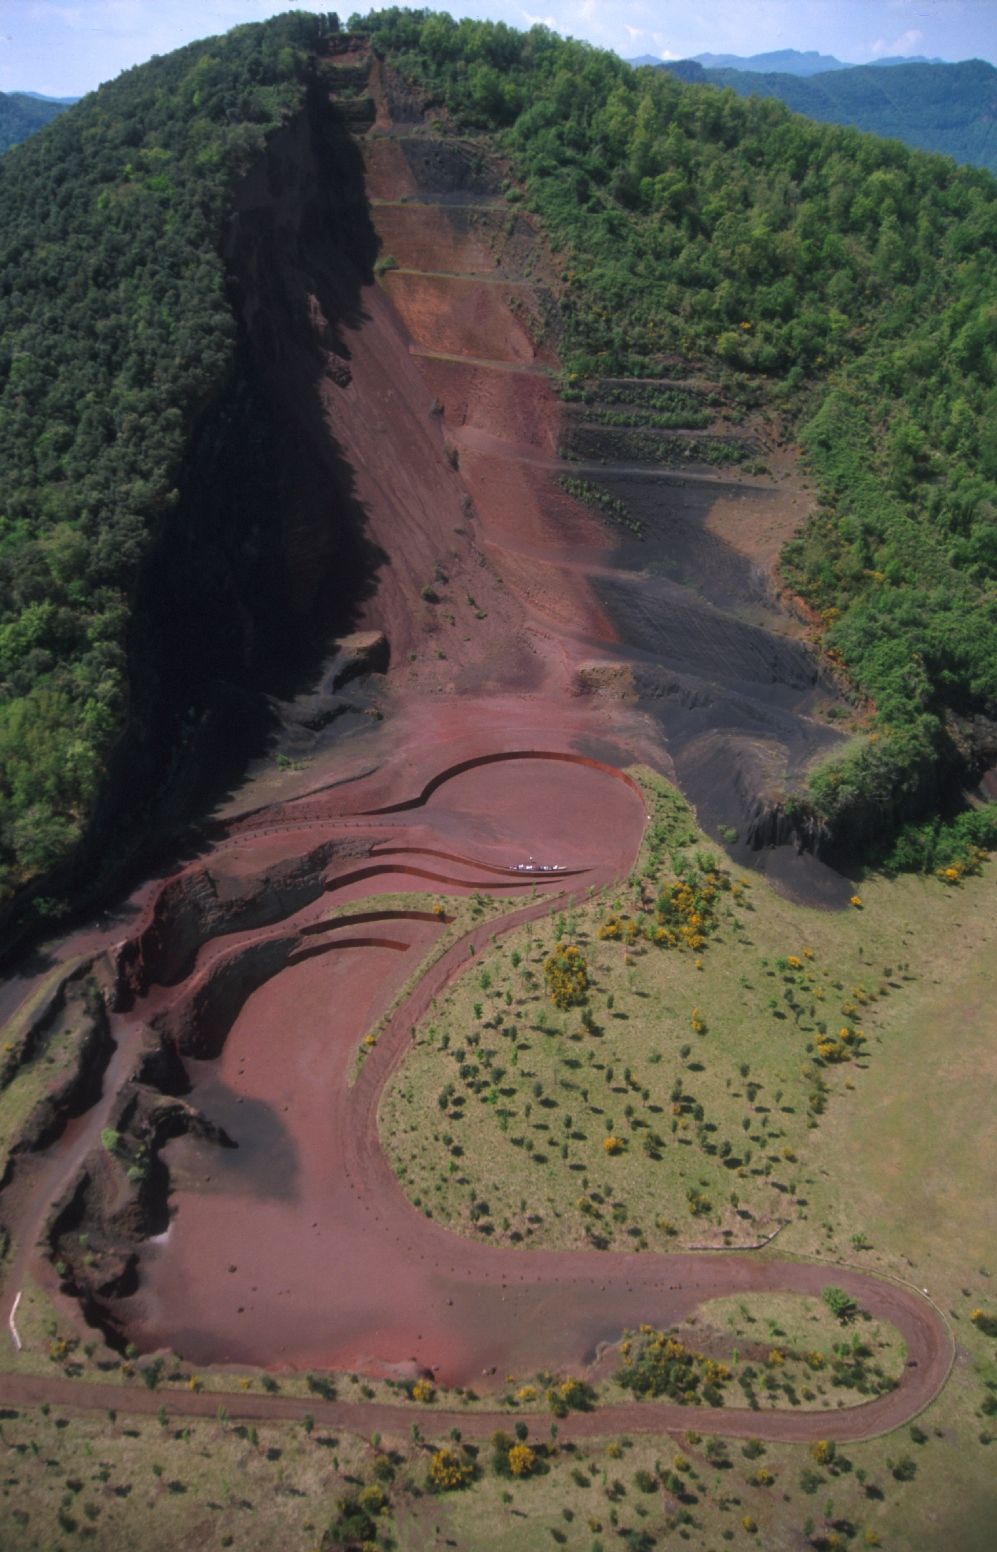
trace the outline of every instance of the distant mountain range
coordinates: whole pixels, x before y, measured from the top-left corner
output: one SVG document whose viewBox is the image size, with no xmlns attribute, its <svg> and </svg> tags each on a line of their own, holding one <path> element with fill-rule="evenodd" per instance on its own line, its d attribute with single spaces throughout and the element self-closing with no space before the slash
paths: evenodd
<svg viewBox="0 0 997 1552">
<path fill-rule="evenodd" d="M 892 59 L 865 66 L 846 66 L 837 61 L 814 74 L 803 70 L 761 72 L 756 65 L 758 60 L 792 58 L 799 62 L 830 58 L 790 50 L 742 62 L 750 68 L 706 67 L 701 61 L 734 56 L 703 55 L 696 59 L 658 64 L 686 81 L 729 88 L 743 98 L 754 95 L 778 98 L 793 111 L 822 122 L 838 123 L 899 140 L 917 149 L 938 152 L 997 173 L 997 70 L 985 61 L 946 62 Z"/>
<path fill-rule="evenodd" d="M 754 73 L 775 73 L 804 77 L 830 72 L 860 68 L 829 55 L 823 55 L 813 51 L 787 49 L 750 56 L 705 53 L 692 57 L 692 61 L 708 70 L 731 69 Z M 875 61 L 874 69 L 907 64 L 939 64 L 944 62 L 939 59 L 929 59 L 924 56 L 889 56 Z M 633 67 L 669 65 L 670 63 L 650 54 L 627 60 Z"/>
<path fill-rule="evenodd" d="M 0 154 L 26 139 L 79 99 L 52 99 L 33 92 L 18 92 L 7 94 L 0 93 Z"/>
<path fill-rule="evenodd" d="M 23 97 L 27 97 L 40 102 L 58 104 L 62 106 L 71 106 L 81 99 L 77 96 L 61 97 L 52 97 L 32 91 L 24 91 L 24 92 L 12 94 Z"/>
<path fill-rule="evenodd" d="M 858 68 L 833 56 L 819 54 L 815 51 L 801 51 L 786 49 L 747 57 L 725 54 L 701 54 L 693 58 L 706 69 L 732 69 L 757 73 L 776 73 L 807 77 L 832 71 Z M 892 56 L 875 61 L 875 68 L 915 63 L 943 63 L 939 60 L 929 60 L 922 56 Z"/>
</svg>

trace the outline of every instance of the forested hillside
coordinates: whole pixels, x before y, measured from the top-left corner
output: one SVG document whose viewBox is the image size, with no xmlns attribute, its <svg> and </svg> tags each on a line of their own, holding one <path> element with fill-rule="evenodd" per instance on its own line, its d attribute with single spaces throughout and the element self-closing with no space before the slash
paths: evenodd
<svg viewBox="0 0 997 1552">
<path fill-rule="evenodd" d="M 811 124 L 777 103 L 684 84 L 663 72 L 633 70 L 615 56 L 552 35 L 416 12 L 380 11 L 361 25 L 471 133 L 485 133 L 511 160 L 510 204 L 525 199 L 562 255 L 563 359 L 575 394 L 588 376 L 666 374 L 674 352 L 722 373 L 734 398 L 772 401 L 798 429 L 823 495 L 820 512 L 785 555 L 785 573 L 825 618 L 828 644 L 877 713 L 876 732 L 812 782 L 816 812 L 840 832 L 880 831 L 934 802 L 942 772 L 975 770 L 984 762 L 997 708 L 995 351 L 994 182 L 990 176 L 848 130 Z M 131 705 L 129 616 L 143 559 L 177 507 L 180 473 L 194 428 L 232 373 L 236 332 L 218 249 L 238 179 L 259 159 L 274 131 L 300 112 L 328 20 L 297 12 L 154 60 L 89 97 L 0 163 L 0 891 L 7 892 L 68 856 L 87 825 Z"/>
<path fill-rule="evenodd" d="M 822 493 L 820 512 L 787 551 L 784 571 L 827 622 L 826 643 L 877 711 L 876 733 L 812 781 L 812 798 L 820 817 L 840 830 L 870 837 L 934 799 L 943 770 L 994 758 L 992 717 L 997 709 L 997 419 L 997 291 L 993 263 L 997 185 L 989 175 L 848 129 L 811 124 L 776 102 L 687 85 L 662 71 L 634 71 L 616 57 L 535 28 L 528 33 L 426 13 L 382 10 L 360 22 L 403 68 L 418 78 L 469 127 L 499 134 L 532 207 L 563 254 L 571 369 L 577 376 L 660 372 L 663 353 L 677 351 L 728 370 L 743 389 L 769 395 L 796 424 Z"/>
<path fill-rule="evenodd" d="M 851 66 L 807 76 L 771 71 L 761 73 L 733 68 L 714 67 L 690 71 L 687 64 L 667 68 L 687 79 L 729 88 L 742 97 L 759 96 L 779 99 L 794 111 L 823 122 L 852 126 L 887 138 L 895 138 L 914 148 L 951 155 L 955 160 L 997 171 L 997 69 L 980 59 L 954 63 L 903 62 L 892 65 Z"/>
<path fill-rule="evenodd" d="M 302 13 L 196 44 L 126 73 L 73 108 L 0 162 L 0 896 L 67 855 L 85 826 L 128 712 L 126 643 L 130 598 L 150 540 L 176 504 L 178 475 L 194 420 L 217 393 L 232 365 L 235 329 L 224 291 L 219 243 L 236 181 L 260 155 L 269 135 L 302 107 L 310 56 L 327 23 Z"/>
<path fill-rule="evenodd" d="M 24 141 L 63 112 L 67 105 L 49 99 L 33 97 L 22 93 L 0 94 L 0 153 Z"/>
</svg>

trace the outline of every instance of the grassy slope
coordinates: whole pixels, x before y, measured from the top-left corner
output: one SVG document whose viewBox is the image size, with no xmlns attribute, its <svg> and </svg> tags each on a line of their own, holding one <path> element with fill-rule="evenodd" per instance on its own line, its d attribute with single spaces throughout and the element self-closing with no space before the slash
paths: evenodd
<svg viewBox="0 0 997 1552">
<path fill-rule="evenodd" d="M 786 1552 L 813 1546 L 881 1545 L 899 1552 L 985 1552 L 992 1542 L 993 1448 L 982 1443 L 992 1425 L 980 1413 L 985 1378 L 997 1381 L 993 1344 L 967 1321 L 970 1308 L 997 1303 L 989 1255 L 993 1245 L 992 1182 L 980 1181 L 981 1161 L 994 1156 L 990 1085 L 980 1079 L 994 1068 L 986 1006 L 993 1007 L 992 928 L 986 920 L 987 884 L 975 900 L 963 896 L 938 949 L 933 988 L 923 1001 L 914 992 L 899 1035 L 907 1058 L 874 1063 L 850 1117 L 824 1121 L 814 1139 L 816 1177 L 811 1218 L 785 1232 L 779 1250 L 840 1252 L 845 1259 L 916 1276 L 951 1314 L 958 1344 L 957 1363 L 947 1387 L 918 1422 L 926 1440 L 916 1444 L 908 1431 L 848 1447 L 849 1470 L 820 1468 L 802 1446 L 768 1445 L 758 1459 L 746 1459 L 740 1446 L 731 1448 L 729 1470 L 710 1467 L 702 1445 L 681 1439 L 637 1443 L 616 1461 L 598 1446 L 584 1452 L 599 1468 L 593 1488 L 579 1488 L 570 1473 L 576 1463 L 564 1460 L 552 1475 L 515 1489 L 513 1503 L 502 1503 L 500 1483 L 489 1483 L 454 1501 L 444 1531 L 460 1547 L 487 1547 L 490 1552 L 527 1552 L 551 1545 L 553 1531 L 567 1534 L 569 1546 L 591 1547 L 600 1533 L 589 1530 L 590 1514 L 602 1524 L 606 1547 L 615 1543 L 605 1488 L 618 1478 L 627 1490 L 616 1506 L 620 1526 L 650 1527 L 660 1545 L 673 1544 L 675 1532 L 663 1535 L 663 1498 L 635 1491 L 634 1471 L 668 1464 L 679 1451 L 693 1465 L 692 1544 L 716 1552 L 728 1544 Z M 959 1051 L 940 1087 L 937 1083 L 939 1029 L 959 1030 Z M 906 1455 L 915 1462 L 915 1479 L 898 1482 L 888 1464 Z M 412 1552 L 419 1544 L 419 1521 L 402 1520 L 401 1547 Z M 859 1229 L 870 1235 L 874 1249 L 858 1255 L 847 1242 Z M 748 1481 L 760 1463 L 777 1479 L 767 1488 Z M 799 1478 L 808 1469 L 822 1478 L 812 1493 L 803 1490 Z M 745 1513 L 760 1527 L 757 1535 L 742 1527 Z M 957 945 L 956 919 L 969 927 Z M 664 1513 L 683 1507 L 667 1497 Z M 853 1525 L 854 1539 L 833 1526 Z M 810 1541 L 802 1534 L 808 1521 L 814 1522 Z M 827 1237 L 820 1220 L 833 1224 Z"/>
<path fill-rule="evenodd" d="M 375 1451 L 359 1437 L 306 1432 L 302 1426 L 233 1427 L 221 1421 L 161 1424 L 155 1420 L 82 1416 L 54 1409 L 48 1416 L 4 1413 L 5 1486 L 0 1504 L 0 1540 L 16 1551 L 83 1544 L 108 1552 L 152 1552 L 189 1545 L 258 1549 L 314 1547 L 332 1508 L 336 1489 L 345 1491 L 345 1477 L 369 1466 Z"/>
<path fill-rule="evenodd" d="M 932 879 L 863 885 L 863 907 L 840 915 L 796 907 L 759 883 L 745 887 L 740 903 L 722 895 L 728 918 L 700 954 L 598 941 L 598 926 L 619 902 L 634 915 L 632 886 L 593 903 L 562 924 L 588 955 L 596 1033 L 584 1028 L 579 1010 L 555 1011 L 543 994 L 543 964 L 559 930 L 556 919 L 516 933 L 454 984 L 386 1093 L 381 1114 L 386 1145 L 412 1196 L 435 1215 L 496 1242 L 582 1246 L 594 1231 L 618 1248 L 672 1246 L 757 1241 L 787 1219 L 814 1217 L 810 1098 L 816 1070 L 827 1087 L 827 1111 L 815 1136 L 851 1123 L 861 1113 L 871 1074 L 893 1069 L 911 1008 L 963 933 L 953 925 L 990 886 L 985 879 L 970 880 L 960 895 Z M 866 1044 L 854 1060 L 822 1068 L 813 1065 L 818 1019 L 835 1035 L 842 1026 L 864 1030 Z M 704 1192 L 712 1207 L 693 1217 L 686 1198 L 690 1188 Z M 608 1157 L 602 1140 L 611 1133 L 626 1142 L 621 1155 Z M 650 1131 L 663 1139 L 655 1157 L 644 1150 Z M 698 1105 L 711 1132 L 697 1145 Z M 472 1222 L 471 1202 L 486 1201 L 491 1210 Z M 784 998 L 789 990 L 803 1010 L 798 1023 Z M 779 968 L 779 958 L 794 954 L 803 969 Z M 438 1103 L 448 1084 L 464 1103 Z M 594 1189 L 596 1213 L 578 1206 Z M 674 1112 L 676 1079 L 682 1083 L 681 1111 Z"/>
<path fill-rule="evenodd" d="M 895 1378 L 902 1367 L 906 1348 L 895 1328 L 860 1316 L 856 1326 L 843 1331 L 841 1324 L 822 1300 L 799 1295 L 760 1294 L 712 1299 L 700 1305 L 694 1320 L 702 1339 L 705 1334 L 715 1332 L 723 1333 L 739 1342 L 804 1351 L 816 1351 L 827 1357 L 843 1339 L 848 1340 L 852 1331 L 876 1350 L 885 1371 Z"/>
<path fill-rule="evenodd" d="M 853 1471 L 825 1479 L 812 1496 L 798 1486 L 802 1468 L 818 1469 L 801 1446 L 767 1446 L 764 1460 L 778 1476 L 777 1490 L 746 1485 L 757 1462 L 740 1459 L 722 1479 L 721 1498 L 736 1490 L 743 1501 L 736 1511 L 721 1508 L 713 1491 L 692 1508 L 706 1547 L 732 1524 L 739 1543 L 758 1544 L 739 1524 L 743 1508 L 759 1521 L 767 1548 L 799 1547 L 799 1531 L 809 1516 L 819 1537 L 828 1498 L 838 1517 L 872 1530 L 891 1548 L 983 1550 L 989 1535 L 987 1512 L 992 1503 L 992 1453 L 981 1440 L 990 1426 L 980 1410 L 987 1380 L 997 1381 L 993 1343 L 968 1320 L 971 1308 L 995 1308 L 992 1187 L 980 1174 L 994 1154 L 992 1022 L 993 1012 L 994 877 L 983 875 L 950 892 L 936 880 L 871 881 L 863 890 L 863 909 L 842 915 L 803 910 L 756 885 L 749 928 L 755 945 L 714 944 L 704 956 L 704 971 L 694 971 L 691 956 L 651 954 L 636 963 L 641 976 L 666 965 L 673 988 L 694 977 L 698 1004 L 710 1018 L 709 1047 L 733 1066 L 747 1052 L 754 1072 L 759 1048 L 737 1007 L 737 955 L 757 955 L 768 936 L 787 951 L 803 941 L 816 947 L 819 963 L 850 966 L 909 963 L 910 974 L 866 1020 L 870 1058 L 865 1071 L 831 1070 L 832 1089 L 854 1080 L 855 1090 L 835 1093 L 816 1130 L 803 1132 L 800 1175 L 807 1196 L 772 1252 L 818 1254 L 909 1278 L 926 1287 L 952 1320 L 959 1350 L 952 1379 L 919 1424 L 929 1438 L 916 1446 L 907 1433 L 849 1448 L 849 1456 L 885 1496 L 869 1497 Z M 577 1516 L 594 1496 L 604 1517 L 608 1506 L 603 1495 L 578 1488 L 565 1469 L 559 1479 L 517 1490 L 516 1507 L 530 1507 L 528 1528 L 482 1488 L 455 1508 L 449 1531 L 461 1546 L 524 1547 L 549 1545 L 551 1528 L 570 1528 L 560 1515 L 565 1506 Z M 555 1161 L 533 1178 L 533 1200 L 552 1203 L 529 1242 L 565 1243 L 565 1219 L 552 1214 L 577 1195 L 576 1184 L 558 1178 Z M 468 1149 L 459 1164 L 469 1179 L 490 1167 L 491 1135 L 476 1115 L 463 1140 L 483 1145 Z M 446 1058 L 420 1042 L 387 1102 L 386 1118 L 422 1063 Z M 684 1030 L 626 1024 L 632 1048 L 651 1039 L 672 1048 Z M 915 1480 L 899 1483 L 886 1463 L 906 1453 L 916 1462 Z M 631 1475 L 650 1448 L 641 1444 L 625 1456 Z M 661 1530 L 660 1499 L 639 1499 L 654 1510 L 647 1524 Z M 600 1177 L 633 1159 L 606 1159 Z M 865 1235 L 872 1248 L 856 1251 L 850 1239 Z M 631 1491 L 623 1523 L 635 1524 Z"/>
</svg>

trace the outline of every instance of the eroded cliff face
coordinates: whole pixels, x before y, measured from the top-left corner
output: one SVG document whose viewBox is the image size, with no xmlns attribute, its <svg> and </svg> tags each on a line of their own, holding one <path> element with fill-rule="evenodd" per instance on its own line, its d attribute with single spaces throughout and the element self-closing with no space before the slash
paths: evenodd
<svg viewBox="0 0 997 1552">
<path fill-rule="evenodd" d="M 243 182 L 221 247 L 236 345 L 233 369 L 219 401 L 204 407 L 196 423 L 180 485 L 179 505 L 164 523 L 139 585 L 130 638 L 130 721 L 94 831 L 100 837 L 124 813 L 138 843 L 158 826 L 170 826 L 216 795 L 273 728 L 269 697 L 291 695 L 314 675 L 331 642 L 350 626 L 378 560 L 366 544 L 351 471 L 321 414 L 321 380 L 328 371 L 348 382 L 350 370 L 335 333 L 344 320 L 357 318 L 362 288 L 371 278 L 376 241 L 366 214 L 362 169 L 354 140 L 320 93 L 312 93 L 306 112 L 272 140 L 265 158 Z"/>
<path fill-rule="evenodd" d="M 561 271 L 534 222 L 505 200 L 509 172 L 478 142 L 428 118 L 387 64 L 369 57 L 366 82 L 373 122 L 358 135 L 372 222 L 387 260 L 380 285 L 408 341 L 409 358 L 437 402 L 441 426 L 470 500 L 468 530 L 488 568 L 478 589 L 513 600 L 520 614 L 471 625 L 472 640 L 490 639 L 486 660 L 462 639 L 464 627 L 443 632 L 448 668 L 419 664 L 419 684 L 471 693 L 515 684 L 540 696 L 570 696 L 588 704 L 592 722 L 678 779 L 709 829 L 737 833 L 743 854 L 758 861 L 772 846 L 815 851 L 826 839 L 797 800 L 806 769 L 841 741 L 822 713 L 841 708 L 840 688 L 814 657 L 802 622 L 779 598 L 773 568 L 781 544 L 804 518 L 810 499 L 789 452 L 761 416 L 734 424 L 718 388 L 678 360 L 663 361 L 654 380 L 589 382 L 582 402 L 567 404 L 558 394 Z M 688 427 L 660 430 L 644 408 L 663 392 L 688 409 Z M 329 68 L 333 93 L 341 77 L 359 90 L 362 50 Z M 713 461 L 726 445 L 730 462 L 718 470 Z M 458 589 L 439 588 L 451 607 Z"/>
<path fill-rule="evenodd" d="M 612 740 L 620 759 L 642 755 L 679 780 L 710 827 L 736 831 L 751 853 L 787 841 L 812 849 L 822 838 L 787 805 L 809 764 L 838 741 L 821 715 L 839 691 L 819 669 L 798 622 L 772 594 L 771 557 L 807 509 L 771 478 L 698 461 L 697 436 L 772 455 L 765 426 L 731 429 L 715 388 L 673 362 L 674 379 L 589 384 L 586 404 L 566 406 L 557 393 L 561 271 L 534 222 L 505 201 L 508 172 L 484 144 L 455 133 L 363 45 L 342 44 L 322 65 L 303 114 L 279 133 L 241 186 L 220 244 L 236 346 L 231 376 L 217 402 L 203 406 L 192 434 L 179 494 L 141 577 L 130 636 L 130 719 L 75 871 L 45 885 L 53 896 L 106 895 L 124 860 L 154 856 L 192 815 L 203 814 L 287 726 L 295 759 L 366 723 L 371 686 L 388 709 L 433 707 L 438 696 L 465 696 L 468 719 L 487 718 L 493 696 L 571 698 L 590 738 Z M 381 632 L 380 676 L 342 692 L 322 670 L 339 636 L 354 629 Z M 640 396 L 673 387 L 695 408 L 690 430 L 647 431 Z"/>
</svg>

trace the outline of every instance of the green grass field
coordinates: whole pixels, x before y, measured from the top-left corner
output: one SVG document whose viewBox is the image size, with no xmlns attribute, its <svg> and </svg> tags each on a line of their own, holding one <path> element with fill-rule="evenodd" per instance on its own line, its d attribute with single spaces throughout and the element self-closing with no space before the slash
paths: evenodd
<svg viewBox="0 0 997 1552">
<path fill-rule="evenodd" d="M 510 935 L 453 983 L 381 1102 L 382 1139 L 415 1205 L 431 1216 L 496 1243 L 662 1250 L 700 1246 L 753 1246 L 811 1210 L 813 1140 L 861 1114 L 865 1088 L 932 972 L 917 944 L 935 938 L 938 916 L 949 918 L 987 884 L 971 878 L 957 894 L 936 880 L 877 881 L 864 888 L 861 904 L 841 914 L 802 908 L 780 898 L 763 882 L 734 879 L 718 895 L 716 929 L 698 949 L 659 947 L 644 935 L 654 927 L 657 881 L 640 875 L 625 888 Z M 587 962 L 589 986 L 585 1005 L 558 1010 L 547 996 L 544 965 L 559 943 L 576 945 Z M 717 853 L 699 836 L 671 854 L 683 866 Z"/>
<path fill-rule="evenodd" d="M 907 1552 L 981 1552 L 989 1546 L 995 1507 L 991 1409 L 997 1410 L 997 1343 L 969 1319 L 973 1309 L 997 1310 L 993 1160 L 997 1153 L 993 1105 L 995 920 L 992 870 L 952 888 L 933 878 L 870 879 L 861 886 L 861 906 L 834 913 L 794 906 L 758 880 L 725 907 L 719 931 L 700 952 L 631 948 L 597 938 L 600 919 L 647 904 L 637 891 L 651 858 L 646 854 L 630 887 L 577 911 L 574 919 L 511 937 L 453 987 L 385 1097 L 381 1122 L 386 1145 L 414 1200 L 464 1231 L 532 1246 L 593 1244 L 593 1231 L 614 1247 L 657 1249 L 737 1239 L 730 1190 L 756 1232 L 785 1221 L 771 1254 L 804 1254 L 900 1276 L 927 1289 L 951 1321 L 958 1349 L 953 1375 L 914 1430 L 848 1447 L 851 1468 L 819 1466 L 802 1446 L 765 1446 L 776 1484 L 759 1488 L 737 1458 L 714 1493 L 698 1492 L 686 1538 L 705 1548 L 734 1543 L 778 1549 L 882 1544 Z M 661 1496 L 632 1495 L 631 1509 L 595 1533 L 579 1518 L 585 1498 L 568 1473 L 560 1508 L 554 1489 L 535 1482 L 526 1523 L 498 1503 L 455 1500 L 449 1532 L 463 1546 L 540 1548 L 567 1532 L 570 1546 L 610 1545 L 626 1522 L 635 1533 L 684 1538 L 681 1524 L 668 1531 Z M 590 1006 L 601 1032 L 583 1028 L 579 1010 L 557 1012 L 543 996 L 543 963 L 561 929 L 590 960 Z M 812 1059 L 818 1020 L 865 1031 L 859 1056 L 816 1068 L 827 1091 L 820 1115 L 806 1109 L 813 1082 L 799 1070 Z M 677 1077 L 717 1130 L 703 1136 L 694 1116 L 669 1114 Z M 754 1153 L 735 1169 L 707 1147 L 740 1132 Z M 750 1312 L 764 1327 L 788 1319 L 779 1297 Z M 507 1071 L 480 1093 L 486 1051 Z M 657 1159 L 645 1150 L 641 1134 L 653 1128 L 666 1139 Z M 690 1213 L 690 1187 L 711 1198 L 710 1213 Z M 723 1306 L 699 1311 L 697 1322 L 730 1319 Z M 611 1157 L 601 1143 L 618 1133 L 627 1146 Z M 679 848 L 685 857 L 708 844 L 700 837 Z M 447 1158 L 444 1127 L 463 1151 Z M 693 1008 L 708 1028 L 697 1036 L 690 1028 Z M 578 1203 L 596 1193 L 599 1217 Z M 668 842 L 656 848 L 666 873 Z M 760 1529 L 744 1530 L 742 1508 Z"/>
</svg>

